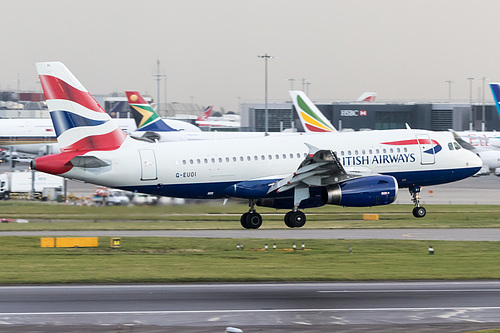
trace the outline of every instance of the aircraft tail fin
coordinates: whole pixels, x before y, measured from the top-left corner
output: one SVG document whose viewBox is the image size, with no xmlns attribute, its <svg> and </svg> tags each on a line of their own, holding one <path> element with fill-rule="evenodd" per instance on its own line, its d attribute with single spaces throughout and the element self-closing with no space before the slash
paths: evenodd
<svg viewBox="0 0 500 333">
<path fill-rule="evenodd" d="M 374 102 L 376 98 L 377 94 L 376 92 L 365 92 L 359 96 L 356 101 L 367 102 Z"/>
<path fill-rule="evenodd" d="M 213 108 L 213 106 L 208 106 L 208 107 L 204 109 L 203 113 L 195 120 L 197 121 L 207 121 L 210 116 L 211 112 Z"/>
<path fill-rule="evenodd" d="M 178 130 L 171 127 L 162 120 L 161 118 L 154 110 L 148 102 L 146 102 L 139 92 L 135 91 L 126 91 L 128 102 L 132 111 L 133 116 L 137 126 L 137 131 L 165 132 L 178 131 Z"/>
<path fill-rule="evenodd" d="M 500 83 L 490 83 L 490 88 L 491 88 L 495 103 L 496 108 L 499 115 L 500 117 Z"/>
<path fill-rule="evenodd" d="M 35 64 L 38 72 L 60 148 L 62 152 L 75 151 L 102 150 L 113 150 L 119 148 L 128 137 L 95 100 L 91 95 L 65 65 L 59 62 L 40 62 Z"/>
<path fill-rule="evenodd" d="M 332 132 L 336 131 L 335 127 L 329 121 L 306 95 L 303 91 L 289 91 L 291 97 L 297 113 L 306 132 Z"/>
</svg>

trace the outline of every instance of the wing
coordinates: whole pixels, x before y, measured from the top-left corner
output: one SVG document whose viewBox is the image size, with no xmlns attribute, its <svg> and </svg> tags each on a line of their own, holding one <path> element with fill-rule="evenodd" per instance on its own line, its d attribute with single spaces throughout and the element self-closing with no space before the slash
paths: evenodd
<svg viewBox="0 0 500 333">
<path fill-rule="evenodd" d="M 358 177 L 360 175 L 348 174 L 333 151 L 329 150 L 321 150 L 311 145 L 306 144 L 310 150 L 309 154 L 294 173 L 272 184 L 268 190 L 268 194 L 274 191 L 278 192 L 282 192 L 299 187 L 321 186 L 325 186 L 341 182 L 348 179 Z"/>
</svg>

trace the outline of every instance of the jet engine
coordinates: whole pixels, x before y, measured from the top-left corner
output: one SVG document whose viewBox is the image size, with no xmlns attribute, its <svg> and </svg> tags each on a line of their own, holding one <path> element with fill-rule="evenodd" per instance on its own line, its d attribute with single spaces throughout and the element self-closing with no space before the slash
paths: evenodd
<svg viewBox="0 0 500 333">
<path fill-rule="evenodd" d="M 320 187 L 310 187 L 310 197 L 302 201 L 299 206 L 300 209 L 318 207 L 327 204 L 344 206 L 349 207 L 365 207 L 390 204 L 395 201 L 397 195 L 398 187 L 396 179 L 392 176 L 378 175 L 373 175 L 352 179 L 336 184 Z M 269 207 L 279 209 L 289 209 L 293 208 L 293 190 L 289 190 L 289 195 L 285 197 L 265 198 L 257 200 L 256 203 L 259 206 Z"/>
</svg>

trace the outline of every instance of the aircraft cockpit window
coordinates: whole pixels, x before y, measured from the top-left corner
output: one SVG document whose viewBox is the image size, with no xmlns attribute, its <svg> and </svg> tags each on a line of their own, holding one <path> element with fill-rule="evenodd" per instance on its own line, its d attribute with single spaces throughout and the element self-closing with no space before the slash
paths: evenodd
<svg viewBox="0 0 500 333">
<path fill-rule="evenodd" d="M 454 145 L 456 150 L 458 150 L 462 148 L 458 142 L 453 142 Z"/>
<path fill-rule="evenodd" d="M 454 146 L 452 142 L 451 142 L 447 144 L 449 145 L 448 146 L 449 150 L 454 150 Z"/>
</svg>

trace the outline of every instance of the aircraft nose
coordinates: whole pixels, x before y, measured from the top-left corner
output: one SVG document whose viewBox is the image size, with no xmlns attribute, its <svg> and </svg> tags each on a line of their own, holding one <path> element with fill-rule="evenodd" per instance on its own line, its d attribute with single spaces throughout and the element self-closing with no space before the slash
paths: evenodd
<svg viewBox="0 0 500 333">
<path fill-rule="evenodd" d="M 465 151 L 468 153 L 468 157 L 466 161 L 467 167 L 478 168 L 480 169 L 483 165 L 483 163 L 480 157 L 476 154 L 470 151 Z"/>
</svg>

